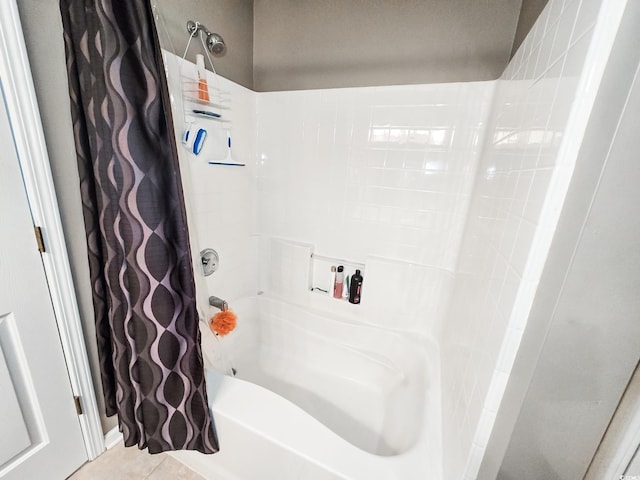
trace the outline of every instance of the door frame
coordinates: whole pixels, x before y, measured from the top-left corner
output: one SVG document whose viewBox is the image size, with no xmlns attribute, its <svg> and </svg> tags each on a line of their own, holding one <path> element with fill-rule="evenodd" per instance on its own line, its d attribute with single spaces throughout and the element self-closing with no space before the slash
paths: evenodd
<svg viewBox="0 0 640 480">
<path fill-rule="evenodd" d="M 6 106 L 12 129 L 27 196 L 34 224 L 41 227 L 47 251 L 41 255 L 73 394 L 81 398 L 83 413 L 78 416 L 88 457 L 91 461 L 105 450 L 105 441 L 95 394 L 70 267 L 46 145 L 16 0 L 0 1 L 0 76 L 5 95 Z M 47 48 L 44 42 L 41 48 Z"/>
<path fill-rule="evenodd" d="M 583 480 L 612 479 L 622 479 L 627 473 L 631 478 L 633 473 L 627 471 L 640 451 L 640 361 L 638 363 L 614 413 L 585 475 Z"/>
</svg>

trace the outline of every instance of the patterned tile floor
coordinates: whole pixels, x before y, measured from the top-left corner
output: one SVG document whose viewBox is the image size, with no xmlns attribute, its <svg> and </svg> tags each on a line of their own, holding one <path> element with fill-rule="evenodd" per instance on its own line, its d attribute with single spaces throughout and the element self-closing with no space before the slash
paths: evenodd
<svg viewBox="0 0 640 480">
<path fill-rule="evenodd" d="M 68 480 L 203 480 L 205 479 L 165 453 L 161 454 L 151 455 L 134 447 L 130 448 L 124 448 L 122 441 L 93 461 L 86 464 L 70 476 Z"/>
</svg>

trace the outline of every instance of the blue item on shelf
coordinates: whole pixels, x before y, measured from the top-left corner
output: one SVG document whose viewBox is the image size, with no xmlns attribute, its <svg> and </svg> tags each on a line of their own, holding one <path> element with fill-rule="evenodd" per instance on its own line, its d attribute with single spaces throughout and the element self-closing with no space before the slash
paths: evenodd
<svg viewBox="0 0 640 480">
<path fill-rule="evenodd" d="M 207 131 L 204 129 L 200 128 L 197 132 L 194 141 L 193 146 L 193 150 L 192 150 L 195 155 L 198 155 L 202 151 L 203 145 L 207 135 Z"/>
</svg>

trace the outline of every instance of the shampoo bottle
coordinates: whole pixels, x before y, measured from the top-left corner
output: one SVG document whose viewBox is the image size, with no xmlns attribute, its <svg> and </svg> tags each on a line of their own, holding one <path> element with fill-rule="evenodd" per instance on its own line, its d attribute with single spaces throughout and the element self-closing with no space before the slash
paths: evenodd
<svg viewBox="0 0 640 480">
<path fill-rule="evenodd" d="M 335 283 L 333 293 L 333 297 L 339 299 L 343 298 L 342 297 L 343 286 L 344 280 L 344 267 L 341 265 L 337 267 Z"/>
<path fill-rule="evenodd" d="M 345 275 L 344 282 L 343 281 L 342 299 L 347 300 L 349 297 L 349 291 L 350 293 L 349 286 L 350 279 L 349 275 Z"/>
<path fill-rule="evenodd" d="M 331 266 L 330 272 L 330 282 L 329 287 L 327 291 L 330 296 L 333 296 L 335 287 L 336 275 L 336 266 Z"/>
<path fill-rule="evenodd" d="M 356 273 L 351 276 L 350 285 L 349 302 L 353 304 L 358 304 L 360 303 L 363 278 L 359 269 L 356 269 Z"/>
<path fill-rule="evenodd" d="M 204 56 L 201 54 L 196 54 L 196 62 L 198 78 L 198 99 L 204 101 L 208 101 L 210 100 L 207 82 L 206 77 L 206 71 L 204 61 Z"/>
</svg>

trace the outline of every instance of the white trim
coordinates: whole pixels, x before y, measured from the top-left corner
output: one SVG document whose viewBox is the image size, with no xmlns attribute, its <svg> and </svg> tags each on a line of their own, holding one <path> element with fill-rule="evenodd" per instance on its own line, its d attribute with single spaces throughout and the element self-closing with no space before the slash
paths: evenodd
<svg viewBox="0 0 640 480">
<path fill-rule="evenodd" d="M 627 473 L 629 477 L 638 472 L 627 471 L 640 445 L 640 362 L 631 378 L 601 442 L 584 477 L 585 480 L 611 479 L 620 479 Z"/>
<path fill-rule="evenodd" d="M 93 459 L 104 451 L 104 438 L 89 366 L 68 258 L 39 111 L 22 31 L 16 0 L 0 1 L 0 76 L 5 93 L 7 109 L 12 126 L 17 150 L 34 223 L 41 227 L 47 251 L 42 257 L 73 393 L 81 397 L 84 413 L 79 418 L 89 459 Z"/>
<path fill-rule="evenodd" d="M 640 446 L 640 408 L 637 407 L 628 426 L 624 436 L 620 441 L 619 448 L 615 453 L 611 462 L 611 467 L 609 472 L 613 471 L 613 476 L 609 478 L 621 478 L 624 473 L 634 474 L 636 472 L 628 472 L 628 468 L 631 464 Z"/>
<path fill-rule="evenodd" d="M 614 479 L 623 478 L 626 473 L 634 474 L 636 472 L 626 472 L 634 460 L 634 456 L 640 447 L 640 362 L 636 367 L 602 440 L 585 476 L 585 480 L 600 478 L 610 478 Z M 605 166 L 608 161 L 623 118 L 627 112 L 630 97 L 637 91 L 640 79 L 640 64 L 636 69 L 629 91 L 605 159 Z M 602 173 L 598 183 L 597 190 L 602 179 Z"/>
<path fill-rule="evenodd" d="M 104 442 L 106 449 L 111 449 L 121 441 L 123 440 L 123 434 L 119 431 L 119 427 L 116 426 L 104 435 Z"/>
</svg>

